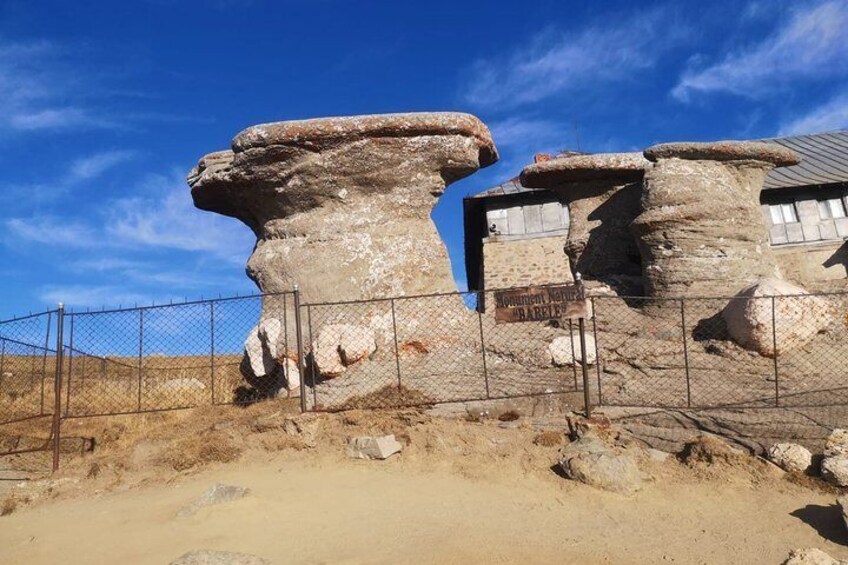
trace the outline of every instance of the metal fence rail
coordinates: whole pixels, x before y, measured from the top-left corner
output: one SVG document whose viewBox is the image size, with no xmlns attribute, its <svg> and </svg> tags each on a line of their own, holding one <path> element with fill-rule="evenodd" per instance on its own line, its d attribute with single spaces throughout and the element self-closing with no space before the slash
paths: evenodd
<svg viewBox="0 0 848 565">
<path fill-rule="evenodd" d="M 824 431 L 848 420 L 848 293 L 772 297 L 655 299 L 642 297 L 592 296 L 585 324 L 565 319 L 501 324 L 495 314 L 493 291 L 404 296 L 372 300 L 302 304 L 296 291 L 134 308 L 66 313 L 63 308 L 0 323 L 0 455 L 53 447 L 57 463 L 62 419 L 180 409 L 198 406 L 250 402 L 266 397 L 299 393 L 303 411 L 386 408 L 558 394 L 579 409 L 592 405 L 703 411 L 748 418 L 777 437 L 795 437 L 810 421 Z M 757 322 L 748 342 L 742 344 L 722 311 L 737 309 Z M 580 326 L 584 326 L 585 351 L 581 351 Z"/>
</svg>

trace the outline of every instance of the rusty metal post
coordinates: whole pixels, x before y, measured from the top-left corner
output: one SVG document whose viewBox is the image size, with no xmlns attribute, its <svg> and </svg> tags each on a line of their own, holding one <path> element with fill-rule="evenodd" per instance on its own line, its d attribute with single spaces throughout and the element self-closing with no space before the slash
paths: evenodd
<svg viewBox="0 0 848 565">
<path fill-rule="evenodd" d="M 490 388 L 487 364 L 483 324 L 482 314 L 478 307 L 477 311 L 478 315 L 478 321 L 481 344 L 482 364 L 486 394 L 486 398 L 490 400 Z M 478 301 L 479 299 L 479 293 L 478 295 Z"/>
<path fill-rule="evenodd" d="M 140 413 L 141 409 L 142 400 L 143 360 L 143 348 L 144 326 L 144 309 L 139 309 L 139 330 L 138 353 L 138 365 L 137 369 L 138 377 L 137 404 L 137 408 Z"/>
<path fill-rule="evenodd" d="M 690 369 L 689 365 L 687 335 L 685 312 L 685 301 L 681 297 L 680 302 L 680 309 L 682 328 L 683 344 L 684 360 L 687 396 L 687 407 L 691 407 L 691 392 Z"/>
<path fill-rule="evenodd" d="M 574 341 L 573 321 L 570 317 L 568 320 L 570 343 L 571 350 L 572 360 L 576 359 L 576 353 Z M 576 363 L 572 363 L 572 368 L 574 384 L 575 391 L 579 390 L 579 388 Z"/>
<path fill-rule="evenodd" d="M 390 301 L 392 318 L 392 322 L 394 342 L 394 349 L 395 355 L 398 386 L 398 390 L 401 391 L 402 387 L 401 371 L 399 354 L 398 339 L 395 308 L 395 300 L 393 297 Z"/>
<path fill-rule="evenodd" d="M 589 388 L 589 381 L 587 357 L 585 327 L 585 319 L 581 316 L 578 320 L 578 326 L 580 341 L 581 359 L 584 393 L 584 405 L 586 417 L 591 417 L 591 404 Z"/>
<path fill-rule="evenodd" d="M 215 380 L 215 332 L 215 312 L 214 310 L 215 302 L 210 300 L 210 369 L 211 391 L 211 399 L 212 405 L 216 405 L 215 390 L 216 381 Z"/>
<path fill-rule="evenodd" d="M 601 359 L 599 351 L 599 341 L 598 341 L 595 304 L 595 297 L 590 297 L 591 314 L 593 325 L 593 335 L 595 351 L 595 359 L 598 394 L 598 405 L 603 405 L 602 392 L 601 369 Z"/>
<path fill-rule="evenodd" d="M 316 366 L 314 356 L 314 351 L 310 362 L 310 366 L 309 370 L 313 396 L 313 411 L 318 411 L 316 377 Z M 314 342 L 312 328 L 311 304 L 307 304 L 307 320 L 309 337 L 310 349 L 312 349 Z"/>
<path fill-rule="evenodd" d="M 293 290 L 294 310 L 296 330 L 297 364 L 300 381 L 300 403 L 302 412 L 306 412 L 307 408 L 306 383 L 305 381 L 306 373 L 306 367 L 303 343 L 301 312 L 299 285 L 295 285 Z"/>
<path fill-rule="evenodd" d="M 775 391 L 775 406 L 779 406 L 780 399 L 779 398 L 779 383 L 778 360 L 778 354 L 776 332 L 776 309 L 775 296 L 771 296 L 772 316 L 773 342 L 773 353 L 774 351 L 773 360 L 774 373 Z"/>
<path fill-rule="evenodd" d="M 64 304 L 59 302 L 57 313 L 56 361 L 56 365 L 54 383 L 54 406 L 52 424 L 53 447 L 52 462 L 52 469 L 55 473 L 59 469 L 60 447 L 61 419 L 61 403 L 62 381 L 64 354 L 63 336 L 64 322 Z"/>
</svg>

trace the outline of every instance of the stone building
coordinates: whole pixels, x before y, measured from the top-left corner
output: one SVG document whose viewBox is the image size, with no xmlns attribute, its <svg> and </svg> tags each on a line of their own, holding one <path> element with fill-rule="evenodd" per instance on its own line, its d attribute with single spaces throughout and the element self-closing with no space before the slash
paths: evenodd
<svg viewBox="0 0 848 565">
<path fill-rule="evenodd" d="M 710 292 L 709 272 L 722 281 L 734 280 L 732 257 L 738 258 L 738 279 L 749 277 L 753 264 L 763 264 L 756 276 L 780 276 L 811 289 L 838 289 L 848 287 L 848 130 L 830 133 L 763 140 L 769 144 L 670 144 L 645 151 L 652 163 L 639 154 L 563 155 L 528 166 L 520 177 L 464 200 L 466 269 L 469 290 L 571 281 L 577 271 L 587 280 L 604 282 L 620 293 L 657 295 L 693 294 L 693 272 L 680 274 L 680 281 L 642 275 L 662 272 L 662 260 L 680 253 L 682 269 L 704 270 L 702 289 Z M 680 221 L 658 222 L 654 216 L 670 206 L 688 210 Z M 650 241 L 652 237 L 667 238 L 677 225 L 681 231 L 678 246 Z M 761 206 L 762 218 L 748 203 L 752 197 Z M 704 239 L 691 249 L 681 249 L 694 240 Z M 738 245 L 728 244 L 727 229 Z"/>
</svg>

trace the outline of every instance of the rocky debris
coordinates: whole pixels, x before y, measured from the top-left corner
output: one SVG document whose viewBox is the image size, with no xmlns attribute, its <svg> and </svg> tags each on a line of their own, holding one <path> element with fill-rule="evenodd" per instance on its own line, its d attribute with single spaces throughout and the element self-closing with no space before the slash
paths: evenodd
<svg viewBox="0 0 848 565">
<path fill-rule="evenodd" d="M 840 496 L 837 500 L 837 502 L 840 507 L 842 514 L 843 521 L 847 531 L 848 529 L 848 494 Z"/>
<path fill-rule="evenodd" d="M 168 380 L 158 385 L 157 390 L 161 392 L 170 394 L 204 390 L 207 388 L 205 383 L 195 378 L 178 378 Z"/>
<path fill-rule="evenodd" d="M 618 287 L 617 277 L 641 276 L 640 257 L 635 238 L 629 231 L 629 226 L 639 213 L 644 171 L 649 164 L 640 153 L 610 153 L 561 157 L 527 166 L 522 172 L 521 181 L 524 186 L 535 188 L 545 188 L 555 192 L 569 208 L 570 224 L 564 249 L 574 271 L 580 272 L 586 280 L 603 279 Z"/>
<path fill-rule="evenodd" d="M 321 328 L 315 341 L 312 346 L 315 362 L 322 377 L 327 378 L 335 378 L 341 376 L 348 366 L 352 365 L 372 355 L 378 349 L 374 332 L 371 328 L 347 324 L 328 324 Z"/>
<path fill-rule="evenodd" d="M 271 565 L 271 562 L 263 558 L 249 554 L 224 551 L 202 550 L 194 550 L 186 553 L 170 563 L 170 565 Z"/>
<path fill-rule="evenodd" d="M 577 439 L 561 450 L 560 468 L 567 477 L 600 489 L 623 494 L 632 494 L 641 489 L 645 476 L 639 468 L 635 456 L 621 448 L 608 446 L 596 433 L 590 432 Z"/>
<path fill-rule="evenodd" d="M 840 560 L 836 560 L 822 550 L 815 548 L 807 548 L 803 549 L 796 549 L 791 551 L 789 557 L 784 563 L 784 565 L 848 565 L 848 561 Z"/>
<path fill-rule="evenodd" d="M 385 436 L 373 436 L 355 437 L 349 439 L 346 451 L 347 456 L 352 458 L 373 460 L 377 459 L 382 460 L 386 459 L 392 455 L 401 452 L 403 445 L 396 440 L 394 435 L 387 435 Z"/>
<path fill-rule="evenodd" d="M 214 153 L 203 157 L 187 177 L 196 207 L 239 218 L 257 234 L 257 244 L 248 264 L 248 273 L 263 292 L 289 291 L 298 282 L 304 302 L 334 301 L 455 291 L 447 253 L 431 219 L 430 212 L 447 185 L 497 161 L 498 156 L 489 131 L 483 123 L 472 115 L 444 112 L 341 117 L 271 123 L 250 127 L 233 140 L 232 151 Z"/>
<path fill-rule="evenodd" d="M 721 439 L 709 434 L 703 434 L 686 443 L 680 454 L 680 459 L 684 462 L 690 465 L 700 464 L 711 465 L 718 463 L 732 463 L 746 457 L 748 455 L 741 450 L 730 445 Z"/>
<path fill-rule="evenodd" d="M 772 168 L 797 163 L 798 159 L 793 152 L 773 144 L 740 142 L 720 142 L 705 144 L 674 143 L 651 147 L 644 152 L 645 158 L 657 162 L 645 172 L 640 214 L 630 225 L 639 245 L 646 295 L 659 298 L 689 296 L 719 296 L 725 294 L 728 288 L 740 288 L 759 278 L 780 276 L 776 260 L 770 246 L 759 200 L 765 177 Z"/>
<path fill-rule="evenodd" d="M 808 471 L 812 464 L 812 455 L 810 451 L 804 447 L 797 444 L 789 443 L 779 443 L 772 446 L 768 451 L 768 455 L 769 459 L 785 471 L 790 472 L 804 473 Z"/>
<path fill-rule="evenodd" d="M 848 430 L 844 429 L 834 429 L 828 438 L 824 452 L 824 457 L 821 464 L 821 472 L 822 478 L 838 486 L 844 487 L 848 487 Z"/>
<path fill-rule="evenodd" d="M 773 278 L 764 278 L 742 290 L 731 299 L 721 313 L 729 334 L 741 346 L 767 356 L 773 356 L 776 352 L 774 346 L 776 341 L 779 353 L 796 349 L 804 345 L 830 324 L 830 309 L 828 303 L 820 298 L 809 294 L 805 289 L 782 280 Z M 774 314 L 772 310 L 772 302 L 774 302 Z M 771 296 L 777 297 L 772 301 Z"/>
<path fill-rule="evenodd" d="M 177 514 L 178 517 L 186 517 L 194 515 L 202 508 L 209 506 L 237 500 L 247 496 L 250 492 L 249 488 L 231 485 L 226 485 L 218 483 L 209 488 L 199 497 L 188 505 L 179 510 Z"/>
<path fill-rule="evenodd" d="M 548 351 L 551 359 L 551 363 L 555 366 L 570 366 L 576 364 L 582 364 L 582 356 L 579 335 L 575 334 L 573 344 L 570 336 L 561 336 L 554 339 L 548 346 Z M 590 334 L 585 334 L 586 352 L 586 362 L 591 365 L 595 363 L 596 359 L 596 348 L 594 337 Z"/>
<path fill-rule="evenodd" d="M 250 368 L 254 376 L 263 377 L 271 375 L 277 369 L 276 354 L 276 343 L 277 335 L 273 335 L 274 329 L 279 333 L 279 320 L 266 320 L 253 328 L 246 339 L 244 345 L 244 353 L 249 363 Z M 273 336 L 273 340 L 269 340 L 269 332 Z"/>
</svg>

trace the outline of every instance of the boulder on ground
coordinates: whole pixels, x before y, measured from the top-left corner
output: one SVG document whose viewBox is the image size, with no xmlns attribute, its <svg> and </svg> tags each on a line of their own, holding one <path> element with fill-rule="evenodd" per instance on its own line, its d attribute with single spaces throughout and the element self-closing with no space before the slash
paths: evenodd
<svg viewBox="0 0 848 565">
<path fill-rule="evenodd" d="M 568 366 L 582 363 L 582 358 L 579 335 L 575 332 L 573 343 L 570 336 L 560 336 L 556 338 L 549 344 L 548 349 L 552 364 L 556 366 Z M 596 348 L 594 338 L 591 334 L 586 334 L 585 338 L 586 344 L 587 364 L 594 364 L 596 360 Z"/>
<path fill-rule="evenodd" d="M 802 473 L 807 472 L 812 463 L 812 453 L 801 445 L 790 443 L 779 443 L 772 446 L 768 451 L 768 455 L 769 459 L 785 471 Z"/>
<path fill-rule="evenodd" d="M 376 459 L 383 460 L 402 450 L 402 445 L 396 440 L 394 435 L 388 435 L 386 436 L 375 436 L 355 437 L 349 439 L 346 452 L 349 457 L 360 459 Z"/>
<path fill-rule="evenodd" d="M 792 550 L 789 557 L 784 563 L 784 565 L 847 565 L 848 561 L 840 560 L 835 559 L 823 551 L 816 548 L 805 548 Z"/>
<path fill-rule="evenodd" d="M 203 494 L 188 505 L 182 508 L 177 515 L 179 517 L 184 517 L 193 515 L 204 507 L 237 500 L 246 496 L 251 492 L 248 488 L 232 485 L 227 485 L 218 483 L 206 490 Z"/>
<path fill-rule="evenodd" d="M 597 488 L 622 494 L 632 494 L 641 489 L 644 477 L 635 460 L 631 455 L 621 450 L 607 445 L 596 435 L 589 433 L 571 443 L 561 450 L 560 468 L 567 477 Z"/>
<path fill-rule="evenodd" d="M 828 437 L 824 453 L 825 457 L 848 456 L 848 429 L 834 429 Z"/>
<path fill-rule="evenodd" d="M 740 291 L 726 306 L 721 314 L 727 326 L 728 332 L 735 342 L 747 349 L 755 351 L 765 356 L 775 356 L 775 341 L 777 342 L 777 354 L 799 348 L 808 342 L 828 325 L 830 317 L 830 310 L 827 302 L 809 293 L 800 287 L 776 278 L 762 278 L 756 283 Z"/>
<path fill-rule="evenodd" d="M 186 553 L 170 563 L 170 565 L 270 565 L 270 561 L 253 555 L 241 553 L 224 551 L 204 550 L 194 550 Z"/>
<path fill-rule="evenodd" d="M 348 366 L 352 365 L 366 358 L 375 352 L 377 347 L 374 331 L 370 328 L 362 326 L 347 324 L 329 324 L 322 328 L 312 346 L 314 359 L 320 373 L 325 378 L 334 378 L 342 375 Z"/>
<path fill-rule="evenodd" d="M 821 467 L 821 475 L 823 479 L 835 485 L 843 487 L 848 487 L 848 456 L 834 456 L 830 457 L 826 457 L 822 460 Z"/>
<path fill-rule="evenodd" d="M 280 321 L 274 318 L 266 318 L 251 330 L 244 344 L 244 353 L 249 363 L 250 369 L 255 377 L 264 377 L 274 374 L 277 367 L 277 344 L 282 327 Z"/>
</svg>

